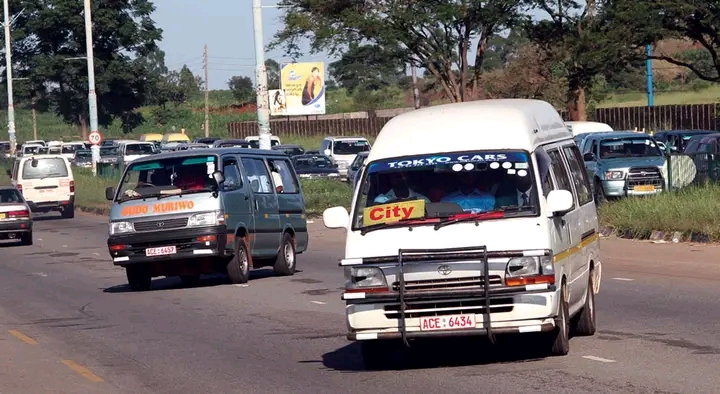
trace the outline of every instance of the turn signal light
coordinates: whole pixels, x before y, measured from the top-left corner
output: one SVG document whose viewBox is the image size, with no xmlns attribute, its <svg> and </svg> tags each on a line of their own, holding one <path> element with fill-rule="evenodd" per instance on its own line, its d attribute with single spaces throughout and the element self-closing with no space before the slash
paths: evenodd
<svg viewBox="0 0 720 394">
<path fill-rule="evenodd" d="M 70 193 L 74 193 L 75 191 L 75 184 L 74 180 L 71 180 L 69 183 L 69 185 Z"/>
<path fill-rule="evenodd" d="M 555 283 L 555 275 L 540 275 L 536 276 L 532 276 L 515 278 L 506 278 L 506 286 L 517 286 L 537 284 L 549 284 L 551 285 Z"/>
</svg>

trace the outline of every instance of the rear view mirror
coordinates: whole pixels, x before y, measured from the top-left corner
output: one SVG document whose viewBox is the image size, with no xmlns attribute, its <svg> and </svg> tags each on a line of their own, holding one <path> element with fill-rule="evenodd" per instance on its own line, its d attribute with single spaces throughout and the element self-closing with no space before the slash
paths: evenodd
<svg viewBox="0 0 720 394">
<path fill-rule="evenodd" d="M 330 155 L 331 157 L 331 153 L 332 153 L 330 149 L 327 149 L 323 151 L 323 153 L 324 155 L 329 157 Z"/>
<path fill-rule="evenodd" d="M 595 157 L 593 153 L 591 152 L 587 152 L 589 153 L 585 153 L 583 156 L 584 161 L 594 161 L 595 159 Z"/>
<path fill-rule="evenodd" d="M 115 195 L 115 191 L 113 187 L 107 187 L 105 190 L 105 196 L 107 200 L 111 201 L 113 200 Z"/>
<path fill-rule="evenodd" d="M 573 209 L 574 205 L 574 201 L 573 196 L 571 192 L 566 190 L 552 190 L 547 197 L 547 203 L 550 216 L 562 216 Z"/>
<path fill-rule="evenodd" d="M 31 162 L 31 167 L 35 168 L 37 167 L 39 163 L 37 159 L 32 159 Z"/>
<path fill-rule="evenodd" d="M 216 171 L 214 172 L 213 172 L 212 176 L 217 185 L 220 186 L 225 182 L 225 178 L 223 173 L 220 171 Z"/>
<path fill-rule="evenodd" d="M 345 207 L 339 206 L 326 209 L 323 213 L 323 219 L 324 225 L 328 228 L 332 229 L 339 228 L 347 228 L 349 223 L 349 214 Z"/>
</svg>

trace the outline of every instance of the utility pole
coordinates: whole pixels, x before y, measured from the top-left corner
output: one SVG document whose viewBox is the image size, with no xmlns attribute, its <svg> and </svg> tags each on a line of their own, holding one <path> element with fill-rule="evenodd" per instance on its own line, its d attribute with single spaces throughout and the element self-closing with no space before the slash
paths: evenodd
<svg viewBox="0 0 720 394">
<path fill-rule="evenodd" d="M 32 113 L 33 133 L 33 139 L 36 140 L 38 139 L 37 134 L 37 128 L 36 107 L 36 97 L 33 97 L 31 102 L 32 104 Z"/>
<path fill-rule="evenodd" d="M 419 91 L 417 85 L 417 71 L 415 65 L 411 65 L 411 69 L 413 88 L 414 106 L 415 110 L 420 108 L 420 102 Z"/>
<path fill-rule="evenodd" d="M 209 87 L 208 72 L 209 74 L 208 67 L 208 48 L 206 44 L 204 47 L 204 60 L 205 82 L 205 124 L 204 128 L 205 132 L 205 136 L 206 138 L 210 136 L 209 133 Z"/>
<path fill-rule="evenodd" d="M 94 58 L 93 49 L 91 6 L 91 0 L 84 0 L 84 8 L 86 40 L 86 51 L 88 74 L 88 92 L 89 106 L 90 128 L 90 133 L 98 132 L 98 126 L 97 105 L 95 87 Z M 92 165 L 93 175 L 97 175 L 97 163 L 100 157 L 100 150 L 99 145 L 92 145 Z M 86 140 L 88 136 L 84 136 Z"/>
<path fill-rule="evenodd" d="M 13 94 L 13 85 L 11 51 L 10 24 L 8 0 L 3 0 L 4 10 L 4 25 L 5 43 L 6 65 L 6 78 L 8 98 L 8 130 L 10 146 L 10 152 L 13 157 L 16 153 L 16 149 L 17 143 L 16 136 L 14 111 Z"/>
<path fill-rule="evenodd" d="M 257 108 L 259 148 L 269 150 L 271 149 L 269 120 L 270 116 L 269 109 L 269 102 L 267 82 L 267 72 L 265 64 L 264 43 L 262 17 L 262 5 L 261 0 L 253 0 L 253 17 L 256 65 L 256 76 Z"/>
</svg>

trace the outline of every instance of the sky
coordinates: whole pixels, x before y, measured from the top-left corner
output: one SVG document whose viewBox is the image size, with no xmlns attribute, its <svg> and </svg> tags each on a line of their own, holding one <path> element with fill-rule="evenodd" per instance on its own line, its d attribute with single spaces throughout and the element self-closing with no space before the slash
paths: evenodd
<svg viewBox="0 0 720 394">
<path fill-rule="evenodd" d="M 210 90 L 227 89 L 227 81 L 235 75 L 250 76 L 254 81 L 255 65 L 252 4 L 252 0 L 154 0 L 156 10 L 152 16 L 157 26 L 163 30 L 163 38 L 159 45 L 166 54 L 165 62 L 168 68 L 179 70 L 185 63 L 197 75 L 204 78 L 203 63 L 203 46 L 208 45 L 209 71 L 209 86 Z M 283 26 L 280 21 L 281 11 L 276 8 L 263 8 L 263 33 L 266 46 L 272 41 L 273 35 Z M 271 58 L 279 62 L 292 60 L 284 56 L 282 49 L 265 53 L 266 59 Z M 324 61 L 328 63 L 334 60 L 322 55 L 300 57 L 297 61 Z M 273 0 L 263 0 L 263 6 L 271 6 L 277 3 Z"/>
</svg>

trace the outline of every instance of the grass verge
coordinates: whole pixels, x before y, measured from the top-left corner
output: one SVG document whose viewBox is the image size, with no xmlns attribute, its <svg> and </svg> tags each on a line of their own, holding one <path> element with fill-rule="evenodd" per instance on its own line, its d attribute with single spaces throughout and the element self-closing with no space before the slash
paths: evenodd
<svg viewBox="0 0 720 394">
<path fill-rule="evenodd" d="M 709 185 L 705 186 L 689 187 L 680 190 L 644 198 L 627 198 L 606 204 L 598 209 L 598 213 L 602 225 L 609 227 L 618 232 L 627 234 L 633 237 L 646 238 L 654 231 L 673 232 L 677 231 L 692 239 L 703 239 L 714 242 L 720 240 L 720 223 L 717 219 L 717 213 L 720 209 L 720 185 Z"/>
<path fill-rule="evenodd" d="M 334 206 L 344 206 L 349 208 L 352 196 L 352 187 L 347 183 L 336 180 L 308 179 L 300 179 L 306 203 L 306 210 L 309 217 L 319 217 L 325 209 Z M 105 189 L 109 186 L 117 187 L 119 178 L 94 177 L 90 169 L 74 168 L 73 173 L 76 185 L 76 208 L 82 211 L 104 215 L 108 214 L 110 202 L 105 199 Z M 0 165 L 1 169 L 0 184 L 5 185 L 10 184 L 10 180 L 5 171 L 10 168 L 7 161 L 3 161 Z"/>
</svg>

